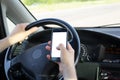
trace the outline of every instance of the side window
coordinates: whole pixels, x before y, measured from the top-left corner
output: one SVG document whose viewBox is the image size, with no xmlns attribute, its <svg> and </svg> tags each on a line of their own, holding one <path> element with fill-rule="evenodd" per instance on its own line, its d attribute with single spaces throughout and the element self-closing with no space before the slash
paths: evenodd
<svg viewBox="0 0 120 80">
<path fill-rule="evenodd" d="M 14 29 L 15 25 L 8 17 L 7 19 L 8 30 L 8 34 L 10 34 L 13 29 Z"/>
</svg>

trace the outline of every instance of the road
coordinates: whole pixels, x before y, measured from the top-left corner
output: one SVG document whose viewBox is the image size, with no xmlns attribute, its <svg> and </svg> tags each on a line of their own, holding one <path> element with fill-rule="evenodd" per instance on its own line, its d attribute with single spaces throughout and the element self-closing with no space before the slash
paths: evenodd
<svg viewBox="0 0 120 80">
<path fill-rule="evenodd" d="M 104 5 L 106 4 L 102 5 L 104 4 L 100 5 L 97 5 L 87 6 L 75 8 L 73 9 L 61 10 L 50 12 L 43 13 L 39 14 L 40 13 L 35 13 L 35 14 L 38 19 L 47 18 L 58 18 L 66 21 L 72 25 L 72 26 L 81 27 L 93 27 L 103 25 L 116 23 L 120 23 L 120 3 L 113 3 L 115 4 L 110 4 Z"/>
</svg>

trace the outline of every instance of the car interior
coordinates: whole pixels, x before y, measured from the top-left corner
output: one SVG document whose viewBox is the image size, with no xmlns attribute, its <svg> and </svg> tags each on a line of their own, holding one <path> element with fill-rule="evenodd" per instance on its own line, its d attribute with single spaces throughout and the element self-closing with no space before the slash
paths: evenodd
<svg viewBox="0 0 120 80">
<path fill-rule="evenodd" d="M 0 54 L 0 80 L 59 80 L 63 79 L 61 74 L 59 74 L 59 69 L 57 64 L 47 60 L 44 55 L 51 53 L 44 50 L 44 48 L 49 40 L 51 40 L 52 32 L 53 29 L 61 30 L 66 29 L 69 31 L 68 40 L 72 45 L 75 50 L 75 61 L 76 69 L 78 80 L 120 80 L 120 26 L 118 25 L 115 27 L 111 25 L 106 25 L 95 27 L 86 27 L 78 26 L 80 27 L 75 26 L 73 27 L 67 22 L 66 21 L 52 18 L 37 20 L 32 14 L 23 4 L 20 0 L 0 0 L 0 39 L 2 39 L 6 37 L 6 36 L 10 34 L 9 27 L 10 29 L 13 25 L 8 24 L 8 19 L 15 27 L 15 25 L 21 23 L 31 23 L 27 26 L 26 30 L 31 28 L 32 27 L 36 26 L 40 27 L 40 30 L 34 34 L 30 35 L 28 39 L 23 41 L 22 43 L 18 43 L 9 47 Z M 36 59 L 32 58 L 33 53 L 31 53 L 35 50 L 38 51 L 38 48 L 41 48 L 43 52 L 45 51 L 45 53 L 38 59 Z M 61 26 L 59 27 L 51 27 L 52 25 L 55 26 Z M 34 66 L 31 64 L 35 63 Z M 38 55 L 40 54 L 35 54 Z M 44 65 L 39 65 L 42 64 Z"/>
</svg>

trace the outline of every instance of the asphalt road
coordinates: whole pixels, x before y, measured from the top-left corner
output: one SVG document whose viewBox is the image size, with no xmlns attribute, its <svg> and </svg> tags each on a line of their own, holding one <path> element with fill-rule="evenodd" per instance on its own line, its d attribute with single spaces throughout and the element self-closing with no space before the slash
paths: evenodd
<svg viewBox="0 0 120 80">
<path fill-rule="evenodd" d="M 73 26 L 80 27 L 78 26 L 83 27 L 93 27 L 103 25 L 109 24 L 120 23 L 120 3 L 115 3 L 113 4 L 101 5 L 87 6 L 75 8 L 74 9 L 60 10 L 52 12 L 40 13 L 42 14 L 37 13 L 35 14 L 38 19 L 47 18 L 58 18 L 66 21 L 72 25 Z"/>
</svg>

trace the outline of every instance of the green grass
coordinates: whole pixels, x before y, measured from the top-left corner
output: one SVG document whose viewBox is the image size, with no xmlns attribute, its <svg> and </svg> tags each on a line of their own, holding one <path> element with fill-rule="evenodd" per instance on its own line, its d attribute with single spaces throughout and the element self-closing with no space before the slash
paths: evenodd
<svg viewBox="0 0 120 80">
<path fill-rule="evenodd" d="M 53 11 L 57 10 L 61 10 L 75 8 L 85 6 L 96 5 L 107 4 L 116 3 L 120 2 L 120 0 L 97 0 L 93 1 L 83 1 L 85 2 L 81 1 L 83 2 L 79 1 L 65 2 L 67 3 L 63 2 L 65 3 L 60 2 L 62 3 L 49 4 L 45 3 L 47 4 L 43 3 L 41 4 L 39 3 L 35 3 L 34 5 L 28 6 L 27 6 L 30 11 L 39 10 L 41 12 Z"/>
</svg>

